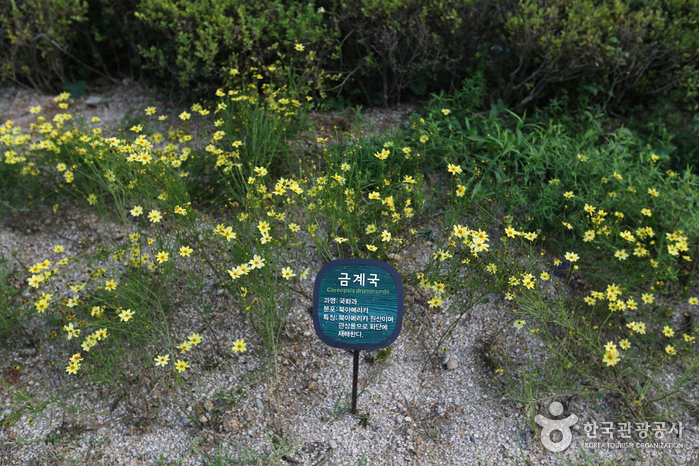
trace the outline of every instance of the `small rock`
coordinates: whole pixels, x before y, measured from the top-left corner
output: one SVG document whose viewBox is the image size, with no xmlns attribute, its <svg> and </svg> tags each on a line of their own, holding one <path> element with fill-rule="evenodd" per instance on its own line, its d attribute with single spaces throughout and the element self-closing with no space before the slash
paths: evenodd
<svg viewBox="0 0 699 466">
<path fill-rule="evenodd" d="M 331 439 L 328 443 L 330 448 L 333 449 L 337 449 L 337 445 L 335 441 Z"/>
<path fill-rule="evenodd" d="M 214 405 L 210 400 L 206 400 L 204 404 L 205 408 L 208 410 L 212 410 L 214 409 Z"/>
<path fill-rule="evenodd" d="M 453 370 L 457 368 L 458 366 L 458 361 L 455 356 L 451 355 L 447 355 L 443 361 L 442 364 L 447 370 Z"/>
<path fill-rule="evenodd" d="M 263 405 L 260 399 L 258 398 L 256 398 L 255 403 L 256 407 L 261 410 L 263 410 Z"/>
<path fill-rule="evenodd" d="M 181 421 L 181 425 L 182 423 L 183 427 L 191 427 L 192 425 L 192 420 L 185 416 L 182 416 Z"/>
<path fill-rule="evenodd" d="M 228 432 L 235 433 L 239 432 L 241 426 L 239 421 L 237 419 L 233 418 L 228 418 L 230 419 L 225 420 L 223 426 L 224 424 L 224 427 Z"/>
<path fill-rule="evenodd" d="M 397 262 L 403 260 L 403 259 L 402 255 L 394 253 L 387 253 L 387 256 L 388 258 Z"/>
<path fill-rule="evenodd" d="M 405 418 L 405 422 L 409 422 L 408 423 L 412 422 L 412 420 L 410 416 L 406 416 Z"/>
<path fill-rule="evenodd" d="M 216 291 L 216 295 L 219 296 L 223 294 L 224 292 L 224 290 L 222 289 L 220 289 Z"/>
<path fill-rule="evenodd" d="M 102 102 L 102 98 L 99 96 L 95 96 L 93 95 L 88 98 L 85 102 L 86 106 L 94 107 L 98 105 L 98 104 Z"/>
<path fill-rule="evenodd" d="M 199 419 L 199 421 L 201 424 L 205 424 L 209 421 L 208 420 L 207 416 L 203 415 L 201 415 Z"/>
</svg>

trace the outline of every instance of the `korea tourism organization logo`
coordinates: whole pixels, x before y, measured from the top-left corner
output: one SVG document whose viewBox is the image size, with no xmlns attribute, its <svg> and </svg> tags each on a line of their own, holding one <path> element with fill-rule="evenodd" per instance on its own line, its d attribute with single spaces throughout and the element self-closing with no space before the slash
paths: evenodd
<svg viewBox="0 0 699 466">
<path fill-rule="evenodd" d="M 553 420 L 539 414 L 535 418 L 535 422 L 542 427 L 541 440 L 545 448 L 553 452 L 560 452 L 567 449 L 572 441 L 571 427 L 578 422 L 578 417 L 574 414 L 560 420 Z M 563 412 L 563 405 L 559 402 L 552 402 L 549 406 L 549 411 L 554 416 L 560 416 Z M 555 431 L 559 431 L 562 435 L 562 439 L 557 442 L 551 441 L 551 436 Z"/>
<path fill-rule="evenodd" d="M 684 429 L 682 422 L 598 422 L 594 421 L 583 423 L 585 438 L 581 443 L 583 448 L 602 449 L 648 448 L 663 449 L 674 449 L 686 447 L 681 441 Z M 571 429 L 579 420 L 578 416 L 572 414 L 558 421 L 539 414 L 535 418 L 535 422 L 542 427 L 541 434 L 541 442 L 547 450 L 556 453 L 566 450 L 572 442 L 572 434 Z M 563 405 L 559 402 L 552 402 L 549 406 L 549 411 L 552 416 L 559 417 L 563 412 Z M 552 440 L 553 433 L 559 431 L 561 439 L 557 441 Z"/>
</svg>

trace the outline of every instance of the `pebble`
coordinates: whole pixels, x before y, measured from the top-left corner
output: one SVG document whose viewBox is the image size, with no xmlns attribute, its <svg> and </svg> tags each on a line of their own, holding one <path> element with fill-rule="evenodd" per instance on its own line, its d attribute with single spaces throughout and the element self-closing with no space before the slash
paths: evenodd
<svg viewBox="0 0 699 466">
<path fill-rule="evenodd" d="M 262 402 L 260 398 L 256 398 L 255 403 L 256 407 L 261 410 L 263 410 L 263 406 Z"/>
<path fill-rule="evenodd" d="M 337 445 L 335 441 L 331 439 L 328 443 L 329 447 L 334 450 L 335 449 L 337 449 Z"/>
<path fill-rule="evenodd" d="M 85 100 L 84 104 L 91 107 L 95 107 L 104 100 L 100 96 L 92 95 Z"/>
<path fill-rule="evenodd" d="M 453 370 L 457 368 L 458 366 L 458 361 L 456 357 L 452 355 L 447 355 L 442 362 L 442 365 L 448 370 Z"/>
</svg>

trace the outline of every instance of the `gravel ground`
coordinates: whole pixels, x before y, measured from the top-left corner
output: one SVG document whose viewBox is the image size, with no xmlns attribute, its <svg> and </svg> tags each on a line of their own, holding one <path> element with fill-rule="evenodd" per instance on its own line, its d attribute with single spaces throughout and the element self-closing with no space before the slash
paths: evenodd
<svg viewBox="0 0 699 466">
<path fill-rule="evenodd" d="M 290 309 L 284 347 L 279 354 L 279 402 L 271 399 L 269 391 L 275 382 L 265 380 L 265 361 L 255 349 L 259 344 L 241 311 L 211 277 L 204 300 L 212 305 L 210 316 L 218 338 L 226 346 L 244 335 L 249 350 L 208 371 L 184 372 L 193 390 L 176 387 L 170 392 L 144 374 L 133 373 L 133 399 L 125 399 L 109 388 L 88 384 L 62 371 L 68 354 L 62 354 L 59 344 L 35 334 L 39 342 L 20 341 L 17 347 L 0 346 L 0 418 L 9 417 L 22 392 L 51 403 L 40 414 L 25 415 L 10 427 L 0 427 L 0 465 L 68 464 L 123 465 L 170 464 L 194 465 L 209 464 L 216 454 L 240 460 L 281 456 L 279 464 L 318 465 L 382 464 L 387 465 L 420 464 L 565 464 L 565 460 L 580 462 L 596 451 L 595 464 L 608 457 L 636 462 L 646 459 L 662 465 L 669 453 L 680 464 L 698 464 L 697 420 L 686 413 L 675 413 L 675 421 L 684 421 L 683 448 L 668 450 L 653 448 L 628 449 L 584 448 L 583 423 L 618 420 L 616 402 L 603 400 L 600 411 L 593 409 L 593 404 L 579 397 L 568 400 L 563 416 L 573 413 L 580 419 L 573 428 L 573 443 L 565 452 L 553 455 L 540 442 L 540 428 L 529 422 L 523 405 L 503 399 L 504 376 L 494 371 L 484 347 L 509 318 L 503 310 L 508 304 L 501 295 L 493 295 L 466 314 L 447 343 L 447 357 L 442 360 L 427 359 L 423 321 L 436 328 L 446 328 L 454 316 L 427 309 L 423 299 L 406 286 L 405 326 L 386 361 L 373 364 L 360 357 L 358 415 L 341 410 L 351 389 L 352 353 L 327 347 L 315 336 L 307 298 L 298 298 Z M 52 246 L 62 243 L 72 255 L 98 247 L 98 238 L 114 234 L 118 226 L 108 224 L 87 211 L 61 209 L 56 216 L 40 213 L 23 223 L 7 222 L 0 228 L 0 254 L 26 266 L 53 256 Z M 153 99 L 133 84 L 111 90 L 109 108 L 86 106 L 85 95 L 76 107 L 88 118 L 94 114 L 106 121 L 122 118 L 129 108 L 140 108 Z M 541 368 L 546 368 L 536 335 L 507 327 L 490 343 Z M 49 104 L 50 99 L 28 91 L 3 90 L 0 96 L 0 116 L 17 118 L 28 105 Z M 173 313 L 173 334 L 200 331 L 206 337 L 199 351 L 206 353 L 215 346 L 196 317 L 201 310 L 182 303 Z M 394 260 L 399 271 L 412 269 L 432 251 L 429 244 L 406 251 Z M 387 125 L 407 109 L 375 110 L 370 117 Z M 51 395 L 70 388 L 71 397 L 51 401 Z M 305 293 L 312 295 L 313 271 L 303 284 Z M 546 405 L 540 404 L 538 412 L 550 418 Z M 678 376 L 670 371 L 664 375 L 669 383 Z"/>
</svg>

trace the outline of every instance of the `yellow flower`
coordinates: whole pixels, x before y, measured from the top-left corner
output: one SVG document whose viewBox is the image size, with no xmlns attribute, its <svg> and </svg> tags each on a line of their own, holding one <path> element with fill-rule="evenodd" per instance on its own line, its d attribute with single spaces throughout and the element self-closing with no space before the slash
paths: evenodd
<svg viewBox="0 0 699 466">
<path fill-rule="evenodd" d="M 191 115 L 185 111 L 179 115 L 179 118 L 184 121 L 190 119 Z"/>
<path fill-rule="evenodd" d="M 386 230 L 383 230 L 382 234 L 381 232 L 381 239 L 383 242 L 387 242 L 391 240 L 391 233 Z"/>
<path fill-rule="evenodd" d="M 575 195 L 570 191 L 564 193 L 564 197 L 568 198 L 569 199 L 575 197 Z"/>
<path fill-rule="evenodd" d="M 627 259 L 629 255 L 625 251 L 624 249 L 620 250 L 617 250 L 614 255 L 617 258 L 621 261 Z"/>
<path fill-rule="evenodd" d="M 626 350 L 630 348 L 630 343 L 627 338 L 619 342 L 619 346 L 623 349 Z"/>
<path fill-rule="evenodd" d="M 348 239 L 343 237 L 334 237 L 335 241 L 339 244 L 343 244 L 341 243 L 348 241 Z"/>
<path fill-rule="evenodd" d="M 653 295 L 648 293 L 644 293 L 643 295 L 642 293 L 642 300 L 647 304 L 652 304 L 654 301 L 654 297 Z"/>
<path fill-rule="evenodd" d="M 463 197 L 465 195 L 466 191 L 466 190 L 465 186 L 461 185 L 457 185 L 456 195 L 459 197 Z"/>
<path fill-rule="evenodd" d="M 550 279 L 550 275 L 546 272 L 542 272 L 540 275 L 540 278 L 545 281 Z"/>
<path fill-rule="evenodd" d="M 699 298 L 695 297 L 690 297 L 688 301 L 689 304 L 692 305 L 699 305 Z"/>
<path fill-rule="evenodd" d="M 641 213 L 646 216 L 650 217 L 652 214 L 651 210 L 645 208 L 641 210 Z"/>
<path fill-rule="evenodd" d="M 254 171 L 258 177 L 263 177 L 269 172 L 263 167 L 256 167 L 255 166 Z M 238 142 L 240 141 L 235 141 Z"/>
<path fill-rule="evenodd" d="M 368 198 L 373 200 L 380 199 L 380 193 L 376 191 L 369 193 Z"/>
<path fill-rule="evenodd" d="M 156 108 L 151 106 L 152 107 L 147 107 L 145 110 L 145 114 L 148 115 L 152 115 L 156 112 Z"/>
<path fill-rule="evenodd" d="M 180 373 L 187 369 L 189 366 L 187 362 L 183 361 L 178 359 L 176 362 L 175 367 L 177 369 L 178 373 Z"/>
<path fill-rule="evenodd" d="M 179 349 L 183 352 L 190 351 L 192 347 L 192 344 L 189 342 L 184 342 L 177 346 L 177 349 Z"/>
<path fill-rule="evenodd" d="M 162 263 L 168 261 L 169 255 L 169 253 L 163 251 L 159 251 L 156 256 L 156 260 L 160 263 Z"/>
<path fill-rule="evenodd" d="M 618 353 L 617 352 L 616 345 L 612 342 L 608 342 L 604 347 L 606 352 Z"/>
<path fill-rule="evenodd" d="M 54 247 L 53 251 L 57 253 L 59 253 L 63 251 L 64 249 L 65 248 L 61 245 L 58 245 Z"/>
<path fill-rule="evenodd" d="M 117 287 L 117 284 L 115 280 L 109 280 L 105 282 L 105 290 L 112 291 Z"/>
<path fill-rule="evenodd" d="M 526 323 L 526 321 L 521 319 L 517 319 L 513 324 L 514 327 L 518 329 L 521 329 Z"/>
<path fill-rule="evenodd" d="M 664 326 L 664 328 L 662 332 L 666 337 L 670 337 L 674 336 L 675 332 L 668 326 Z"/>
<path fill-rule="evenodd" d="M 128 322 L 128 321 L 133 319 L 133 317 L 134 313 L 129 309 L 127 309 L 118 314 L 122 322 Z"/>
<path fill-rule="evenodd" d="M 436 297 L 432 297 L 428 302 L 430 308 L 435 307 L 437 307 L 443 304 L 443 300 L 438 296 L 434 296 Z"/>
<path fill-rule="evenodd" d="M 616 365 L 620 360 L 620 359 L 617 353 L 610 352 L 606 352 L 604 356 L 603 357 L 603 362 L 607 364 L 608 367 Z"/>
<path fill-rule="evenodd" d="M 448 171 L 454 175 L 456 175 L 462 173 L 463 171 L 461 167 L 456 165 L 450 164 L 448 164 Z"/>
<path fill-rule="evenodd" d="M 132 208 L 130 212 L 132 216 L 138 217 L 139 216 L 143 213 L 143 208 L 140 206 L 136 206 Z"/>
<path fill-rule="evenodd" d="M 243 339 L 239 339 L 234 342 L 234 343 L 232 348 L 234 352 L 245 352 L 246 350 L 246 344 Z"/>
<path fill-rule="evenodd" d="M 71 362 L 69 366 L 66 367 L 66 372 L 68 372 L 70 374 L 76 374 L 80 366 L 79 364 L 75 362 Z"/>
<path fill-rule="evenodd" d="M 653 188 L 649 188 L 648 190 L 648 194 L 653 195 L 651 196 L 657 197 L 659 196 L 659 192 L 655 189 Z"/>
<path fill-rule="evenodd" d="M 149 220 L 154 223 L 159 223 L 162 218 L 162 217 L 161 213 L 157 210 L 151 210 L 149 214 L 148 215 Z"/>
<path fill-rule="evenodd" d="M 630 242 L 634 242 L 635 241 L 635 237 L 632 235 L 630 231 L 624 231 L 620 233 L 620 236 L 624 239 Z"/>
<path fill-rule="evenodd" d="M 77 329 L 73 327 L 73 323 L 72 322 L 62 328 L 62 329 L 68 333 L 67 337 L 68 341 L 74 337 L 78 337 L 80 333 L 80 329 Z"/>
<path fill-rule="evenodd" d="M 188 247 L 189 246 L 181 246 L 179 250 L 179 252 L 180 256 L 184 257 L 188 257 L 193 251 L 193 249 Z"/>
<path fill-rule="evenodd" d="M 254 258 L 249 261 L 249 265 L 252 269 L 263 268 L 265 264 L 264 259 L 259 256 L 259 255 L 255 254 L 253 257 Z"/>
<path fill-rule="evenodd" d="M 683 337 L 686 342 L 693 342 L 695 338 L 687 334 L 683 334 Z"/>
<path fill-rule="evenodd" d="M 268 222 L 263 221 L 259 221 L 257 226 L 258 230 L 264 235 L 265 235 L 270 231 L 270 227 Z"/>
<path fill-rule="evenodd" d="M 163 366 L 163 367 L 168 364 L 169 360 L 169 355 L 165 354 L 166 355 L 161 355 L 156 357 L 155 359 L 156 363 L 156 366 Z"/>
<path fill-rule="evenodd" d="M 377 152 L 373 155 L 376 157 L 381 160 L 385 160 L 389 155 L 390 153 L 388 150 L 384 149 L 383 149 L 379 152 Z"/>
<path fill-rule="evenodd" d="M 282 269 L 282 277 L 288 280 L 296 275 L 292 270 L 290 267 L 287 267 Z"/>
<path fill-rule="evenodd" d="M 579 257 L 576 253 L 570 252 L 566 252 L 565 257 L 565 259 L 571 262 L 576 262 L 579 258 Z"/>
<path fill-rule="evenodd" d="M 670 355 L 675 355 L 676 353 L 676 351 L 674 347 L 675 346 L 669 345 L 665 348 L 665 351 Z"/>
<path fill-rule="evenodd" d="M 294 47 L 295 50 L 300 52 L 303 51 L 304 51 L 305 46 L 299 43 L 296 43 Z"/>
<path fill-rule="evenodd" d="M 377 247 L 373 245 L 367 244 L 366 246 L 368 250 L 373 252 L 377 250 L 378 249 Z"/>
</svg>

